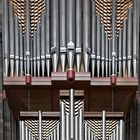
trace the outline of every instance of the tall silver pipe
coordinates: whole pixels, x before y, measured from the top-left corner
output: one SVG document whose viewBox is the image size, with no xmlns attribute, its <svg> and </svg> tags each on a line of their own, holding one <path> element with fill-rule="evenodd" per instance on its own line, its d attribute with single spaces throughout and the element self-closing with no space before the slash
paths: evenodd
<svg viewBox="0 0 140 140">
<path fill-rule="evenodd" d="M 106 73 L 106 78 L 108 75 L 108 69 L 109 55 L 109 50 L 108 39 L 108 35 L 106 31 L 105 37 L 106 41 L 105 42 L 105 67 L 106 71 L 105 69 Z"/>
<path fill-rule="evenodd" d="M 69 114 L 66 114 L 66 140 L 68 140 L 70 138 L 69 129 L 70 131 L 69 125 L 70 127 L 69 119 L 70 121 L 69 116 Z"/>
<path fill-rule="evenodd" d="M 127 35 L 127 42 L 128 40 L 127 47 L 128 45 L 127 50 L 127 59 L 128 73 L 128 77 L 131 77 L 132 71 L 131 63 L 132 59 L 132 10 L 130 7 L 128 14 L 128 26 L 127 31 L 128 29 L 127 33 L 128 37 Z"/>
<path fill-rule="evenodd" d="M 115 62 L 115 72 L 118 77 L 118 53 L 119 49 L 118 51 L 119 40 L 116 34 L 115 39 L 115 49 L 116 53 Z"/>
<path fill-rule="evenodd" d="M 90 0 L 83 0 L 83 56 L 84 62 L 85 72 L 88 72 L 89 67 L 89 63 L 90 59 L 89 54 L 91 53 L 90 50 L 91 52 L 90 43 Z"/>
<path fill-rule="evenodd" d="M 126 19 L 124 19 L 123 24 L 123 77 L 127 76 L 126 75 L 126 38 L 127 40 L 126 35 Z"/>
<path fill-rule="evenodd" d="M 61 102 L 61 132 L 60 130 L 61 134 L 61 140 L 65 140 L 66 138 L 66 132 L 65 129 L 66 131 L 65 125 L 66 127 L 66 124 L 65 119 L 66 121 L 65 114 L 65 106 L 64 102 Z"/>
<path fill-rule="evenodd" d="M 40 40 L 41 42 L 40 35 L 40 25 L 38 21 L 37 26 L 37 75 L 39 78 L 40 74 L 40 58 L 41 60 L 40 56 L 41 52 L 40 54 L 40 47 L 41 43 Z"/>
<path fill-rule="evenodd" d="M 24 121 L 20 121 L 21 123 L 21 140 L 25 140 L 25 128 Z"/>
<path fill-rule="evenodd" d="M 41 67 L 42 73 L 42 77 L 44 77 L 45 71 L 45 31 L 44 33 L 45 29 L 45 14 L 46 13 L 42 12 L 41 19 Z"/>
<path fill-rule="evenodd" d="M 4 65 L 5 69 L 4 74 L 6 76 L 8 76 L 9 62 L 9 38 L 8 40 L 9 36 L 9 32 L 8 17 L 8 0 L 3 0 L 3 35 L 4 41 L 3 39 L 4 44 L 3 42 L 4 48 Z"/>
<path fill-rule="evenodd" d="M 88 140 L 92 140 L 91 139 L 90 127 L 87 128 L 88 134 L 87 132 L 88 136 Z"/>
<path fill-rule="evenodd" d="M 104 110 L 102 113 L 102 140 L 106 140 L 106 112 Z"/>
<path fill-rule="evenodd" d="M 75 118 L 74 115 L 75 117 L 75 113 L 74 100 L 74 90 L 72 89 L 70 89 L 70 139 L 73 140 L 75 139 L 75 128 L 74 130 L 75 122 Z"/>
<path fill-rule="evenodd" d="M 51 0 L 51 51 L 52 57 L 53 71 L 55 72 L 57 71 L 58 61 L 59 45 L 58 39 L 59 35 L 58 33 L 59 29 L 58 18 L 58 7 L 59 3 L 58 5 L 58 0 Z"/>
<path fill-rule="evenodd" d="M 116 33 L 115 35 L 116 31 L 116 0 L 113 0 L 112 3 L 112 74 L 115 74 L 115 65 L 116 51 L 116 41 L 115 43 L 116 39 Z"/>
<path fill-rule="evenodd" d="M 100 40 L 101 36 L 100 38 L 101 34 L 100 36 L 100 17 L 101 16 L 97 15 L 97 77 L 101 76 L 100 75 L 100 56 L 101 58 L 100 53 L 100 46 L 101 48 Z"/>
<path fill-rule="evenodd" d="M 25 139 L 23 140 L 28 140 L 29 139 L 28 130 L 27 126 L 25 126 Z"/>
<path fill-rule="evenodd" d="M 81 108 L 79 111 L 79 128 L 78 126 L 79 130 L 79 140 L 83 140 L 83 135 L 84 137 L 83 132 L 83 122 L 84 124 L 83 119 L 83 112 Z"/>
<path fill-rule="evenodd" d="M 26 58 L 26 33 L 24 33 L 24 47 L 23 45 L 24 53 L 24 75 L 28 74 L 27 73 L 27 68 L 26 70 L 27 65 Z"/>
<path fill-rule="evenodd" d="M 50 0 L 46 0 L 46 10 L 47 8 L 46 15 L 46 41 L 45 39 L 46 43 L 46 63 L 47 75 L 49 78 L 50 74 Z"/>
<path fill-rule="evenodd" d="M 38 126 L 39 130 L 39 140 L 42 140 L 42 112 L 40 111 L 38 112 L 39 118 L 39 128 Z"/>
<path fill-rule="evenodd" d="M 23 47 L 23 38 L 24 40 L 23 35 L 22 27 L 20 26 L 19 30 L 20 42 L 20 46 L 19 44 L 20 48 L 20 75 L 22 78 L 23 74 L 23 56 L 24 58 L 23 53 L 24 53 L 23 50 L 24 52 Z"/>
<path fill-rule="evenodd" d="M 27 68 L 27 74 L 30 74 L 30 12 L 29 11 L 30 9 L 29 4 L 30 6 L 29 0 L 26 0 L 26 54 Z"/>
<path fill-rule="evenodd" d="M 134 0 L 134 4 L 133 2 L 134 6 L 133 15 L 133 68 L 134 74 L 133 72 L 134 77 L 137 77 L 137 63 L 138 53 L 137 50 L 138 52 L 137 43 L 137 20 L 138 22 L 137 17 L 138 19 L 137 13 L 138 15 L 137 9 L 138 5 L 137 4 L 137 0 Z"/>
<path fill-rule="evenodd" d="M 16 15 L 15 18 L 15 29 L 14 27 L 15 31 L 15 71 L 17 78 L 19 75 L 19 26 L 17 25 L 19 25 L 18 21 L 18 17 Z"/>
<path fill-rule="evenodd" d="M 13 5 L 14 4 L 10 3 L 9 15 L 10 27 L 10 76 L 12 76 L 13 78 L 14 74 L 14 59 L 15 57 L 14 48 L 15 50 L 14 45 L 14 35 L 15 37 L 14 32 L 14 16 L 13 9 Z"/>
<path fill-rule="evenodd" d="M 77 72 L 80 72 L 81 64 L 81 57 L 82 49 L 81 51 L 82 45 L 82 30 L 81 32 L 82 28 L 82 23 L 81 25 L 82 21 L 82 13 L 81 8 L 82 4 L 81 0 L 76 0 L 76 66 Z"/>
<path fill-rule="evenodd" d="M 119 125 L 120 125 L 120 129 L 118 130 L 120 130 L 119 135 L 119 140 L 124 140 L 124 136 L 123 131 L 124 133 L 123 127 L 124 123 L 123 125 L 123 120 L 120 120 Z"/>
<path fill-rule="evenodd" d="M 102 25 L 102 37 L 101 50 L 101 61 L 102 73 L 102 77 L 104 77 L 104 72 L 105 58 L 105 34 L 104 25 Z"/>
<path fill-rule="evenodd" d="M 78 125 L 79 124 L 78 121 L 79 120 L 78 116 L 79 115 L 75 116 L 75 140 L 79 140 L 79 134 L 78 130 L 80 129 Z"/>
<path fill-rule="evenodd" d="M 112 68 L 111 70 L 112 59 L 111 54 L 112 56 L 112 39 L 109 39 L 109 43 L 108 41 L 109 45 L 109 77 L 111 74 L 111 72 Z"/>
<path fill-rule="evenodd" d="M 53 134 L 53 140 L 57 140 L 57 134 L 56 129 L 54 129 Z"/>
<path fill-rule="evenodd" d="M 88 133 L 87 132 L 87 123 L 84 124 L 84 129 L 85 133 L 84 136 L 84 140 L 87 140 Z"/>
<path fill-rule="evenodd" d="M 122 76 L 122 30 L 120 30 L 119 33 L 119 51 L 118 49 L 119 53 L 119 57 L 118 55 L 119 59 L 118 57 L 119 65 L 119 76 Z"/>
<path fill-rule="evenodd" d="M 96 51 L 95 53 L 96 47 L 96 16 L 95 5 L 95 1 L 92 1 L 92 32 L 91 36 L 92 40 L 91 39 L 92 43 L 92 52 L 91 56 L 92 66 L 92 75 L 94 78 L 95 72 L 95 59 L 96 55 L 95 57 Z"/>
<path fill-rule="evenodd" d="M 31 36 L 30 41 L 30 72 L 32 76 L 33 74 L 33 38 Z"/>
<path fill-rule="evenodd" d="M 67 50 L 68 68 L 73 68 L 74 59 L 75 43 L 75 17 L 74 19 L 75 11 L 75 0 L 68 0 L 67 3 Z"/>
<path fill-rule="evenodd" d="M 37 64 L 37 33 L 38 32 L 34 31 L 33 36 L 33 67 L 34 71 L 33 74 L 36 78 L 36 74 L 37 68 L 36 70 Z"/>
<path fill-rule="evenodd" d="M 60 56 L 61 64 L 62 72 L 66 71 L 65 70 L 66 58 L 66 0 L 60 0 Z"/>
<path fill-rule="evenodd" d="M 116 130 L 116 140 L 119 140 L 119 125 L 117 123 Z"/>
<path fill-rule="evenodd" d="M 60 124 L 58 124 L 57 127 L 57 140 L 61 139 L 60 138 Z M 65 128 L 65 130 L 66 130 L 66 129 Z"/>
</svg>

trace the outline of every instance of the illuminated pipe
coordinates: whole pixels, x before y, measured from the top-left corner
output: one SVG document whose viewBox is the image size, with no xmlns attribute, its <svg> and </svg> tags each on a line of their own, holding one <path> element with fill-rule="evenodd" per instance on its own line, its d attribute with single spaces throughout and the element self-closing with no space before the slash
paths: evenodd
<svg viewBox="0 0 140 140">
<path fill-rule="evenodd" d="M 43 11 L 41 18 L 41 67 L 42 73 L 42 77 L 44 77 L 45 71 L 45 50 L 46 52 L 45 47 L 45 31 L 44 33 L 45 29 L 45 14 Z"/>
<path fill-rule="evenodd" d="M 46 10 L 47 8 L 46 15 L 46 41 L 45 39 L 46 43 L 46 63 L 47 77 L 51 76 L 50 75 L 50 0 L 46 0 Z"/>
<path fill-rule="evenodd" d="M 15 37 L 14 32 L 14 19 L 13 6 L 11 2 L 10 5 L 9 14 L 10 28 L 10 76 L 13 77 L 14 75 L 14 59 L 15 57 L 14 48 L 15 50 L 14 45 L 14 35 Z"/>
<path fill-rule="evenodd" d="M 33 38 L 31 36 L 30 41 L 30 72 L 32 76 L 33 74 Z"/>
<path fill-rule="evenodd" d="M 30 14 L 29 9 L 30 11 L 29 4 L 29 0 L 26 0 L 26 54 L 27 68 L 27 74 L 31 73 L 30 72 Z"/>
<path fill-rule="evenodd" d="M 8 40 L 9 36 L 9 32 L 8 19 L 8 0 L 3 0 L 3 33 L 4 41 L 3 39 L 4 45 L 3 43 L 4 47 L 4 61 L 5 73 L 4 71 L 5 76 L 8 76 L 9 62 L 9 48 L 8 50 L 9 46 L 8 48 L 9 44 L 9 38 Z"/>
<path fill-rule="evenodd" d="M 39 140 L 42 140 L 42 112 L 40 111 L 38 112 L 39 118 L 39 128 L 38 126 L 39 130 Z"/>
<path fill-rule="evenodd" d="M 59 38 L 59 34 L 58 30 L 59 32 L 58 19 L 58 12 L 59 14 L 58 9 L 58 4 L 59 6 L 58 1 L 59 0 L 51 0 L 51 7 L 52 5 L 51 10 L 51 46 L 52 44 L 51 48 L 52 60 L 53 72 L 56 72 L 57 71 L 58 63 L 58 58 L 59 54 L 58 56 L 59 50 L 59 43 L 58 36 Z"/>
<path fill-rule="evenodd" d="M 81 0 L 76 0 L 76 68 L 77 72 L 80 72 L 81 64 L 81 60 L 82 46 L 82 30 L 81 32 L 82 28 L 82 23 L 81 25 L 82 21 L 82 9 L 81 11 L 82 4 Z"/>
<path fill-rule="evenodd" d="M 33 67 L 34 71 L 33 74 L 36 78 L 36 74 L 37 68 L 36 70 L 37 64 L 37 33 L 38 32 L 34 31 L 33 36 Z"/>
<path fill-rule="evenodd" d="M 90 0 L 83 0 L 83 54 L 84 64 L 85 72 L 88 72 L 89 68 L 90 58 L 89 56 L 91 52 L 90 43 Z"/>
<path fill-rule="evenodd" d="M 102 140 L 106 140 L 106 112 L 104 110 L 102 113 Z"/>
<path fill-rule="evenodd" d="M 106 78 L 108 75 L 108 69 L 109 63 L 108 65 L 109 61 L 109 48 L 108 39 L 108 35 L 106 31 L 105 37 L 106 41 L 104 42 L 106 42 L 105 47 L 105 72 L 106 70 L 105 74 L 106 72 Z"/>
<path fill-rule="evenodd" d="M 68 1 L 67 2 L 67 54 L 68 64 L 68 68 L 71 69 L 73 68 L 74 59 L 75 47 L 75 17 L 74 19 L 75 11 L 75 0 L 70 0 Z"/>
<path fill-rule="evenodd" d="M 70 89 L 70 139 L 73 140 L 75 139 L 75 128 L 74 130 L 75 122 L 75 117 L 74 119 L 75 113 L 74 100 L 74 90 L 72 89 Z"/>
<path fill-rule="evenodd" d="M 96 47 L 96 16 L 95 5 L 95 1 L 92 1 L 92 36 L 91 34 L 92 41 L 91 39 L 92 43 L 92 52 L 91 56 L 92 66 L 92 75 L 94 78 L 95 72 L 95 63 L 96 51 L 95 53 Z"/>
<path fill-rule="evenodd" d="M 79 136 L 78 133 L 79 135 L 78 130 L 80 129 L 78 125 L 78 119 L 79 121 L 78 116 L 75 116 L 75 140 L 79 140 Z"/>
<path fill-rule="evenodd" d="M 101 76 L 100 75 L 100 56 L 101 58 L 100 53 L 100 37 L 101 39 L 100 35 L 101 37 L 100 32 L 100 17 L 101 16 L 97 15 L 97 32 L 98 30 L 97 35 L 97 77 Z"/>
<path fill-rule="evenodd" d="M 66 132 L 65 129 L 66 131 L 65 125 L 66 127 L 65 116 L 65 106 L 64 102 L 61 101 L 61 132 L 60 130 L 61 134 L 61 140 L 65 140 L 66 138 Z"/>
<path fill-rule="evenodd" d="M 85 135 L 83 136 L 85 137 L 84 140 L 87 140 L 88 133 L 87 132 L 87 123 L 85 123 L 84 126 Z"/>
<path fill-rule="evenodd" d="M 132 21 L 133 19 L 133 46 L 132 44 L 133 48 L 133 73 L 134 77 L 137 77 L 137 63 L 138 51 L 139 53 L 137 46 L 137 24 L 138 26 L 137 20 L 138 22 L 137 17 L 138 17 L 137 14 L 138 14 L 137 9 L 137 0 L 134 0 L 133 5 L 134 3 L 133 17 Z"/>
<path fill-rule="evenodd" d="M 127 59 L 128 73 L 128 77 L 131 77 L 132 71 L 131 63 L 132 59 L 132 9 L 129 9 L 128 16 L 128 26 L 127 31 L 128 29 L 127 33 L 128 37 L 127 35 L 127 47 L 128 45 L 127 50 Z"/>
<path fill-rule="evenodd" d="M 19 75 L 19 28 L 18 23 L 19 25 L 18 18 L 19 17 L 15 16 L 15 29 L 14 27 L 15 31 L 15 70 L 17 78 Z"/>
<path fill-rule="evenodd" d="M 60 0 L 60 56 L 61 64 L 62 72 L 66 71 L 65 70 L 66 58 L 66 1 L 64 0 Z"/>
<path fill-rule="evenodd" d="M 20 25 L 19 33 L 20 31 L 19 35 L 20 33 L 19 37 L 20 35 L 20 75 L 22 78 L 23 74 L 23 56 L 24 58 L 23 53 L 24 53 L 23 50 L 24 52 L 23 47 L 23 38 L 24 40 L 23 36 L 22 27 Z"/>
<path fill-rule="evenodd" d="M 68 140 L 70 137 L 69 129 L 70 131 L 69 125 L 70 127 L 69 120 L 69 116 L 70 115 L 66 114 L 66 140 Z"/>
<path fill-rule="evenodd" d="M 115 43 L 116 39 L 116 35 L 115 37 L 116 29 L 116 0 L 113 0 L 112 3 L 112 74 L 115 74 L 115 68 L 116 64 L 115 66 L 116 52 L 116 41 Z"/>
<path fill-rule="evenodd" d="M 40 55 L 40 40 L 41 42 L 40 37 L 40 25 L 38 21 L 37 26 L 37 75 L 39 78 L 40 74 L 40 58 L 41 60 Z"/>
<path fill-rule="evenodd" d="M 102 25 L 102 37 L 101 50 L 101 63 L 102 73 L 102 77 L 104 77 L 104 73 L 105 59 L 105 34 L 104 25 Z"/>
<path fill-rule="evenodd" d="M 84 124 L 83 119 L 83 112 L 81 108 L 79 111 L 79 140 L 83 140 L 83 122 Z"/>
<path fill-rule="evenodd" d="M 123 77 L 127 76 L 126 75 L 126 38 L 127 40 L 126 35 L 126 19 L 124 19 L 123 24 Z"/>
<path fill-rule="evenodd" d="M 119 76 L 122 76 L 122 30 L 120 30 L 119 33 L 119 59 L 118 57 L 119 65 Z"/>
</svg>

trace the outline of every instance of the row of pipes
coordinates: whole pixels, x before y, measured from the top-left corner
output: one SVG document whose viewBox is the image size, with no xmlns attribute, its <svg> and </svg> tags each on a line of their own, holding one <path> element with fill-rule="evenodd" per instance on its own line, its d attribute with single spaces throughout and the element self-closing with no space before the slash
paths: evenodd
<svg viewBox="0 0 140 140">
<path fill-rule="evenodd" d="M 50 140 L 60 140 L 58 139 L 65 140 L 67 139 L 72 140 L 102 140 L 124 140 L 124 127 L 123 120 L 118 121 L 118 124 L 117 124 L 115 129 L 109 131 L 112 131 L 112 133 L 107 136 L 106 133 L 107 133 L 106 130 L 106 113 L 104 110 L 102 113 L 102 125 L 101 129 L 103 130 L 99 130 L 97 131 L 102 131 L 101 134 L 102 134 L 100 137 L 92 131 L 93 127 L 95 126 L 91 125 L 91 126 L 84 122 L 83 110 L 82 108 L 77 112 L 79 112 L 76 116 L 75 113 L 75 105 L 74 90 L 72 89 L 70 89 L 69 94 L 69 113 L 66 112 L 66 106 L 64 102 L 60 101 L 60 106 L 61 110 L 60 117 L 60 124 L 58 123 L 55 129 L 51 131 L 51 132 L 47 138 L 45 139 Z M 38 115 L 39 117 L 38 122 L 38 135 L 32 135 L 31 130 L 30 132 L 28 128 L 25 124 L 24 121 L 20 121 L 20 140 L 36 140 L 36 139 L 40 140 L 44 139 L 42 135 L 43 132 L 41 132 L 46 130 L 42 130 L 42 115 L 41 111 L 39 111 Z M 93 129 L 98 129 L 98 125 L 97 128 L 95 128 Z"/>
<path fill-rule="evenodd" d="M 104 25 L 101 21 L 100 15 L 96 13 L 96 1 L 86 0 L 80 1 L 82 0 L 46 0 L 46 11 L 42 12 L 41 19 L 37 24 L 37 29 L 33 31 L 33 35 L 30 34 L 30 23 L 29 0 L 26 0 L 26 30 L 24 34 L 22 28 L 19 24 L 19 20 L 17 16 L 14 16 L 13 9 L 13 4 L 10 2 L 8 5 L 8 0 L 3 0 L 3 12 L 4 16 L 3 25 L 3 34 L 4 40 L 3 44 L 4 46 L 3 50 L 4 54 L 4 76 L 23 76 L 27 74 L 31 74 L 33 76 L 43 76 L 51 77 L 51 72 L 55 72 L 59 71 L 64 72 L 68 69 L 74 68 L 76 72 L 91 72 L 92 77 L 107 77 L 113 74 L 123 77 L 137 77 L 137 60 L 136 35 L 136 4 L 134 0 L 133 8 L 129 8 L 128 14 L 128 18 L 123 20 L 123 28 L 119 30 L 119 35 L 116 35 L 116 0 L 112 0 L 112 38 L 108 38 L 108 33 L 106 30 Z"/>
</svg>

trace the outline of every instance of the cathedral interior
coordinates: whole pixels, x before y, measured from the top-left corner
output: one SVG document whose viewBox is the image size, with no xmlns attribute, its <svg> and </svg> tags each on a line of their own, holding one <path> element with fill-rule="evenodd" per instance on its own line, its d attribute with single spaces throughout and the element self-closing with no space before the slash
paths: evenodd
<svg viewBox="0 0 140 140">
<path fill-rule="evenodd" d="M 140 0 L 1 0 L 0 3 L 0 58 L 0 140 L 140 140 L 140 63 L 139 48 L 140 44 L 139 40 L 140 36 Z"/>
</svg>

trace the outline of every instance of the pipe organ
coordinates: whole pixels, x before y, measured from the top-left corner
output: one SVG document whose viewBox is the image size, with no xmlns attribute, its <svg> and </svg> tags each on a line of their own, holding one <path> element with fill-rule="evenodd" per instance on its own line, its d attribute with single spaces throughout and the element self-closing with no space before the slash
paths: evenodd
<svg viewBox="0 0 140 140">
<path fill-rule="evenodd" d="M 28 0 L 19 2 L 10 0 L 6 0 L 3 2 L 4 8 L 4 55 L 4 64 L 5 68 L 4 72 L 5 76 L 13 76 L 20 77 L 30 74 L 34 77 L 50 77 L 52 72 L 65 72 L 69 69 L 73 69 L 77 72 L 90 72 L 93 77 L 108 77 L 113 74 L 122 77 L 137 77 L 137 49 L 134 36 L 136 35 L 136 28 L 135 24 L 136 20 L 136 1 L 118 1 L 114 0 L 110 1 L 107 0 L 103 1 L 94 0 L 96 1 L 84 0 L 82 1 L 78 0 L 74 1 L 74 0 L 69 1 L 61 0 L 60 2 L 57 0 L 47 1 L 41 0 L 37 2 Z"/>
<path fill-rule="evenodd" d="M 17 132 L 16 139 L 23 140 L 101 140 L 125 140 L 130 130 L 128 127 L 130 122 L 127 118 L 137 99 L 139 53 L 138 36 L 138 25 L 139 21 L 138 16 L 138 0 L 3 0 L 3 50 L 2 54 L 3 60 L 3 88 L 4 90 L 0 96 L 8 104 L 14 119 L 17 123 L 15 124 Z M 14 122 L 9 122 L 9 125 L 4 124 L 5 130 L 9 130 L 7 135 L 4 134 L 5 139 L 12 134 L 11 128 Z M 10 120 L 10 115 L 5 119 Z M 8 112 L 3 109 L 4 113 Z"/>
</svg>

